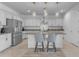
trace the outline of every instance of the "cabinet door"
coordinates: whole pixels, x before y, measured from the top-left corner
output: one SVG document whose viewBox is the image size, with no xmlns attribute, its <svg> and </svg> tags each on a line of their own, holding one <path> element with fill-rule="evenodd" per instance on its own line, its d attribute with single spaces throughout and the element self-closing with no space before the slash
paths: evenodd
<svg viewBox="0 0 79 59">
<path fill-rule="evenodd" d="M 11 45 L 11 34 L 6 34 L 6 48 L 10 47 Z"/>
<path fill-rule="evenodd" d="M 59 33 L 56 37 L 56 48 L 63 48 L 63 41 L 64 35 L 60 34 Z"/>
<path fill-rule="evenodd" d="M 0 43 L 1 41 L 0 46 L 0 52 L 7 48 L 11 46 L 11 34 L 3 34 L 5 35 L 1 35 L 0 38 Z"/>
<path fill-rule="evenodd" d="M 5 36 L 1 35 L 0 38 L 0 43 L 1 41 L 0 46 L 0 52 L 4 50 L 6 46 L 5 41 Z"/>
<path fill-rule="evenodd" d="M 27 34 L 26 33 L 22 33 L 22 39 L 27 39 Z"/>
<path fill-rule="evenodd" d="M 19 31 L 22 31 L 22 22 L 20 21 L 19 20 L 18 25 Z"/>
<path fill-rule="evenodd" d="M 0 11 L 0 25 L 6 25 L 6 19 L 5 15 L 3 11 Z"/>
</svg>

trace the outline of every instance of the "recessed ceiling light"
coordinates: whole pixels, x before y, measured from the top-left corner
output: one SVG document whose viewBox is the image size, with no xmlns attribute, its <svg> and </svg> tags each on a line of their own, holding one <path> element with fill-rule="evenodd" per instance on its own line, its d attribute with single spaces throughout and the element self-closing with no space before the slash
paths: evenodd
<svg viewBox="0 0 79 59">
<path fill-rule="evenodd" d="M 59 13 L 57 11 L 56 16 L 59 16 Z"/>
<path fill-rule="evenodd" d="M 32 11 L 28 9 L 27 12 L 31 12 Z"/>
<path fill-rule="evenodd" d="M 65 11 L 63 9 L 59 12 L 63 13 Z"/>
</svg>

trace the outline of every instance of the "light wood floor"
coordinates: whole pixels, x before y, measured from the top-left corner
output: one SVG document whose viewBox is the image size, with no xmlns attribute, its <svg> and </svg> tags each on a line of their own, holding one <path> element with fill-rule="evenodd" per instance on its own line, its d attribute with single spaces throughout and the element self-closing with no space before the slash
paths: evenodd
<svg viewBox="0 0 79 59">
<path fill-rule="evenodd" d="M 16 46 L 12 47 L 11 47 L 7 49 L 2 52 L 0 52 L 0 57 L 66 57 L 64 56 L 71 57 L 77 57 L 78 56 L 79 58 L 79 48 L 75 46 L 74 46 L 68 42 L 66 41 L 64 41 L 64 48 L 62 49 L 57 49 L 57 52 L 52 52 L 54 51 L 50 52 L 45 52 L 47 51 L 43 52 L 37 52 L 39 53 L 36 52 L 35 54 L 34 49 L 31 49 L 26 46 L 28 46 L 27 41 L 28 40 L 22 40 L 24 41 L 20 44 Z"/>
</svg>

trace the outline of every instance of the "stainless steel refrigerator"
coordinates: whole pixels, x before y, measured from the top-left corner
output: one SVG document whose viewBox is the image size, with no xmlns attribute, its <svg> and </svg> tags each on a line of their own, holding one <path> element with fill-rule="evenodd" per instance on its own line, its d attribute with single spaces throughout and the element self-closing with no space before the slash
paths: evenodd
<svg viewBox="0 0 79 59">
<path fill-rule="evenodd" d="M 6 32 L 11 33 L 12 33 L 12 46 L 14 46 L 22 42 L 22 21 L 15 19 L 8 19 L 7 17 L 6 21 L 6 25 L 7 29 L 6 27 Z"/>
</svg>

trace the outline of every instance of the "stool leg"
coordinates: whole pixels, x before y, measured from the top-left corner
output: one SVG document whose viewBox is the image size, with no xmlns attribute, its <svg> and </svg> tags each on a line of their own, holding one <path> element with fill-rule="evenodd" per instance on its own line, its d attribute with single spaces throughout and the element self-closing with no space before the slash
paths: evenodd
<svg viewBox="0 0 79 59">
<path fill-rule="evenodd" d="M 35 48 L 35 52 L 36 52 L 38 44 L 38 42 L 36 42 Z"/>
<path fill-rule="evenodd" d="M 47 42 L 47 51 L 48 53 L 49 42 Z"/>
<path fill-rule="evenodd" d="M 42 51 L 44 51 L 44 43 L 42 41 Z"/>
<path fill-rule="evenodd" d="M 54 52 L 56 52 L 56 47 L 54 42 L 53 44 Z"/>
</svg>

